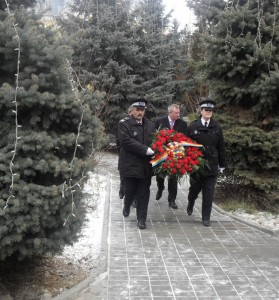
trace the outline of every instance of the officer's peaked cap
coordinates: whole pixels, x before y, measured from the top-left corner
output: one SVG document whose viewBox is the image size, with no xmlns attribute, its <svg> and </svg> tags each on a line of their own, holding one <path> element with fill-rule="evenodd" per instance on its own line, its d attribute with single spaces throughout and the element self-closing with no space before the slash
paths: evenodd
<svg viewBox="0 0 279 300">
<path fill-rule="evenodd" d="M 131 102 L 131 106 L 134 107 L 139 107 L 146 108 L 147 100 L 142 98 L 137 98 L 139 99 L 135 99 Z"/>
<path fill-rule="evenodd" d="M 203 108 L 211 108 L 213 109 L 216 104 L 216 102 L 212 100 L 207 98 L 208 99 L 203 99 L 199 104 L 200 107 Z"/>
</svg>

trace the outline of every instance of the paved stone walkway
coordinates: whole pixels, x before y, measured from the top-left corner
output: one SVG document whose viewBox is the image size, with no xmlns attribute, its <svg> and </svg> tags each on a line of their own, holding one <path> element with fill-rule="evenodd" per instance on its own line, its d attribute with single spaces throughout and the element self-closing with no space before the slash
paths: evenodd
<svg viewBox="0 0 279 300">
<path fill-rule="evenodd" d="M 90 279 L 85 286 L 81 285 L 67 294 L 63 299 L 88 300 L 119 300 L 123 299 L 136 300 L 169 300 L 215 299 L 234 300 L 279 299 L 279 239 L 213 210 L 211 221 L 211 227 L 204 227 L 201 222 L 201 203 L 198 199 L 193 215 L 189 217 L 186 212 L 188 187 L 186 182 L 180 186 L 177 199 L 178 209 L 174 210 L 168 206 L 166 189 L 160 201 L 155 201 L 156 187 L 155 177 L 152 183 L 148 217 L 146 230 L 141 230 L 137 228 L 134 208 L 127 219 L 122 216 L 122 202 L 118 197 L 119 178 L 115 170 L 108 178 L 108 211 L 104 243 L 102 272 L 96 277 Z"/>
</svg>

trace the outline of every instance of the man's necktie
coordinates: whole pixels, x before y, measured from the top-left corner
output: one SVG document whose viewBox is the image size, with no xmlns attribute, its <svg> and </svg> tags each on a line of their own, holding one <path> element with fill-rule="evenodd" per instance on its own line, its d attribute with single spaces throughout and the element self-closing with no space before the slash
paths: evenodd
<svg viewBox="0 0 279 300">
<path fill-rule="evenodd" d="M 170 129 L 172 130 L 174 126 L 174 121 L 171 120 L 170 123 Z"/>
<path fill-rule="evenodd" d="M 208 127 L 208 123 L 206 121 L 204 124 L 205 127 Z"/>
</svg>

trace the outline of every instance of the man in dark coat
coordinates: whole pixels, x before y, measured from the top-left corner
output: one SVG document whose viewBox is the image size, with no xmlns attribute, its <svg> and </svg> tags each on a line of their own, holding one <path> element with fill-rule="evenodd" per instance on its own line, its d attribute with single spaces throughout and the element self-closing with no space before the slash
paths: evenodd
<svg viewBox="0 0 279 300">
<path fill-rule="evenodd" d="M 121 119 L 118 124 L 117 126 L 116 135 L 116 143 L 118 154 L 120 153 L 120 145 L 118 137 L 118 128 L 119 124 L 123 123 L 126 120 L 128 120 L 131 114 L 132 108 L 132 106 L 130 106 L 127 111 L 127 116 Z M 124 177 L 123 179 L 120 175 L 120 181 L 119 194 L 119 198 L 122 199 L 124 198 Z M 119 161 L 118 163 L 118 170 L 119 168 Z"/>
<path fill-rule="evenodd" d="M 155 125 L 156 129 L 161 129 L 166 128 L 175 130 L 186 135 L 187 124 L 184 120 L 180 119 L 180 109 L 179 105 L 175 104 L 171 104 L 168 108 L 168 116 L 163 117 L 156 120 Z M 168 178 L 168 198 L 169 206 L 173 208 L 173 209 L 177 209 L 178 207 L 175 201 L 177 194 L 177 180 L 174 176 L 173 178 Z M 158 200 L 162 197 L 162 193 L 164 189 L 164 183 L 165 177 L 159 174 L 155 176 L 156 178 L 158 190 L 156 194 L 156 200 Z"/>
<path fill-rule="evenodd" d="M 118 136 L 120 148 L 119 157 L 119 166 L 120 176 L 124 178 L 124 195 L 125 193 L 123 212 L 123 217 L 128 217 L 130 213 L 130 207 L 136 195 L 138 201 L 136 210 L 138 223 L 138 227 L 141 229 L 146 229 L 146 222 L 147 212 L 150 194 L 150 190 L 152 171 L 152 166 L 150 163 L 151 157 L 154 153 L 150 146 L 152 142 L 152 138 L 155 131 L 155 127 L 153 123 L 144 117 L 146 106 L 146 101 L 143 99 L 138 99 L 133 102 L 132 107 L 131 115 L 128 120 L 119 123 L 118 130 Z"/>
<path fill-rule="evenodd" d="M 210 218 L 215 186 L 217 179 L 218 171 L 224 172 L 223 171 L 226 165 L 225 143 L 221 127 L 212 117 L 215 102 L 210 99 L 205 99 L 199 103 L 200 108 L 201 118 L 198 119 L 190 124 L 187 129 L 187 136 L 198 143 L 204 145 L 204 157 L 207 161 L 208 165 L 205 170 L 190 175 L 190 185 L 188 197 L 187 215 L 192 215 L 194 205 L 200 191 L 202 191 L 202 220 L 204 226 L 210 226 Z"/>
</svg>

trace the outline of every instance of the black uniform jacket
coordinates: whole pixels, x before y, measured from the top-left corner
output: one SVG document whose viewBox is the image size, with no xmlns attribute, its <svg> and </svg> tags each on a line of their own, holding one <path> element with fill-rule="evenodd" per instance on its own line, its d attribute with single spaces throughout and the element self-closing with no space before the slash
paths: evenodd
<svg viewBox="0 0 279 300">
<path fill-rule="evenodd" d="M 216 121 L 211 118 L 208 128 L 202 125 L 201 118 L 193 122 L 188 126 L 186 135 L 198 143 L 202 144 L 204 147 L 204 158 L 208 161 L 210 169 L 206 170 L 206 175 L 218 175 L 218 165 L 223 169 L 226 165 L 226 161 L 225 144 L 223 135 L 222 130 L 220 126 Z"/>
<path fill-rule="evenodd" d="M 186 135 L 187 125 L 187 124 L 185 121 L 181 119 L 177 119 L 174 124 L 174 128 L 173 129 L 177 131 Z M 163 117 L 156 120 L 155 125 L 156 129 L 161 129 L 166 128 L 170 129 L 170 126 L 168 116 L 164 117 Z"/>
<path fill-rule="evenodd" d="M 119 166 L 120 176 L 125 177 L 145 178 L 152 176 L 152 167 L 150 163 L 151 157 L 146 155 L 147 149 L 151 145 L 154 132 L 155 132 L 155 124 L 144 117 L 141 126 L 132 115 L 130 118 L 119 123 L 118 130 L 118 138 L 120 146 L 119 161 Z"/>
</svg>

